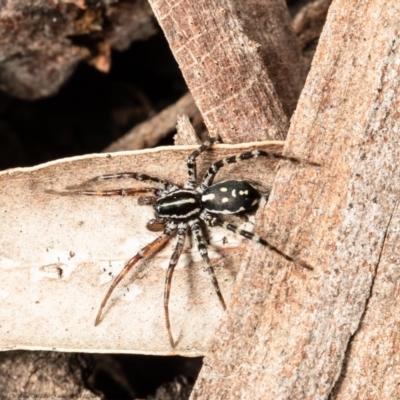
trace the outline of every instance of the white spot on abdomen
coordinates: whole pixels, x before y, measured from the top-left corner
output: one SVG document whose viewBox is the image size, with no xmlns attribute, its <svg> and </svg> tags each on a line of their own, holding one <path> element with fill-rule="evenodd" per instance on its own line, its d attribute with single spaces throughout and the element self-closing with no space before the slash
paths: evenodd
<svg viewBox="0 0 400 400">
<path fill-rule="evenodd" d="M 202 200 L 203 202 L 209 200 L 213 200 L 215 197 L 215 195 L 211 193 L 210 194 L 204 195 L 202 196 Z"/>
</svg>

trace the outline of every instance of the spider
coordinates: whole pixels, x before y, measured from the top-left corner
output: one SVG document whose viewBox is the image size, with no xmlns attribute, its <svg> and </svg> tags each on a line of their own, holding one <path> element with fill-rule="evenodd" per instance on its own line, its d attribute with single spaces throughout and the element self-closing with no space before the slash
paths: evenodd
<svg viewBox="0 0 400 400">
<path fill-rule="evenodd" d="M 182 252 L 188 229 L 192 231 L 199 252 L 207 267 L 207 271 L 222 308 L 226 311 L 226 304 L 222 294 L 212 265 L 209 258 L 206 243 L 201 232 L 201 220 L 211 227 L 219 226 L 267 247 L 288 261 L 298 264 L 305 268 L 313 270 L 308 264 L 297 258 L 287 255 L 266 240 L 249 231 L 243 230 L 228 222 L 221 220 L 217 215 L 243 214 L 256 207 L 262 195 L 249 183 L 243 180 L 228 180 L 213 184 L 214 179 L 218 171 L 227 165 L 259 157 L 288 160 L 295 162 L 303 162 L 299 158 L 281 155 L 276 153 L 259 150 L 255 150 L 228 157 L 213 163 L 203 177 L 200 186 L 196 187 L 196 158 L 216 142 L 221 141 L 220 136 L 214 136 L 205 141 L 198 149 L 192 152 L 187 161 L 188 179 L 184 186 L 180 187 L 166 180 L 135 172 L 126 172 L 96 176 L 80 184 L 66 187 L 67 191 L 59 193 L 50 189 L 46 192 L 67 195 L 72 194 L 92 196 L 111 196 L 118 195 L 125 196 L 152 193 L 144 197 L 139 197 L 139 205 L 152 205 L 154 209 L 156 218 L 149 221 L 148 228 L 161 225 L 164 229 L 162 234 L 153 241 L 145 246 L 133 257 L 127 262 L 122 270 L 112 283 L 101 304 L 95 320 L 95 327 L 100 323 L 103 310 L 113 291 L 116 287 L 138 261 L 151 255 L 158 251 L 176 234 L 176 242 L 165 277 L 164 302 L 165 319 L 168 336 L 171 347 L 175 348 L 175 342 L 172 334 L 169 313 L 169 300 L 173 273 Z M 127 178 L 154 184 L 159 188 L 95 190 L 88 190 L 84 188 L 90 183 L 114 179 L 124 179 Z M 313 162 L 306 162 L 311 165 L 320 165 Z"/>
</svg>

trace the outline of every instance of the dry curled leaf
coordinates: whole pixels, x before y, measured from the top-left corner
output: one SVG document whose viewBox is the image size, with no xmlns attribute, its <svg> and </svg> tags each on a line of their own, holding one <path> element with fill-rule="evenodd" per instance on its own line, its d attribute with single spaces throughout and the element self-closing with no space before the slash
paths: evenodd
<svg viewBox="0 0 400 400">
<path fill-rule="evenodd" d="M 174 274 L 170 302 L 170 313 L 173 333 L 177 341 L 176 349 L 170 348 L 165 322 L 163 304 L 164 279 L 174 240 L 151 259 L 140 262 L 116 289 L 105 309 L 100 326 L 94 327 L 95 316 L 112 279 L 135 253 L 159 234 L 146 229 L 146 222 L 154 216 L 151 206 L 139 206 L 136 197 L 111 197 L 67 196 L 46 193 L 46 190 L 64 191 L 66 186 L 78 184 L 97 175 L 130 171 L 143 172 L 183 184 L 187 176 L 186 163 L 187 157 L 196 146 L 179 146 L 150 150 L 81 156 L 52 162 L 36 167 L 4 171 L 0 175 L 0 223 L 3 228 L 0 235 L 0 296 L 2 303 L 0 310 L 0 349 L 53 349 L 70 351 L 117 352 L 151 354 L 176 354 L 193 356 L 204 354 L 220 318 L 223 312 L 197 249 L 191 243 L 191 237 L 187 238 L 184 252 Z M 209 253 L 225 298 L 228 302 L 239 264 L 250 242 L 214 227 L 209 236 Z M 227 175 L 257 181 L 267 188 L 272 182 L 276 163 L 261 159 L 233 165 L 219 172 L 217 179 L 222 181 Z M 281 152 L 282 142 L 262 142 L 244 145 L 219 145 L 200 156 L 197 170 L 200 177 L 212 162 L 226 156 L 257 148 Z M 143 187 L 144 183 L 128 180 L 92 183 L 91 189 Z M 238 220 L 239 224 L 246 224 L 247 229 L 252 227 L 249 222 Z"/>
</svg>

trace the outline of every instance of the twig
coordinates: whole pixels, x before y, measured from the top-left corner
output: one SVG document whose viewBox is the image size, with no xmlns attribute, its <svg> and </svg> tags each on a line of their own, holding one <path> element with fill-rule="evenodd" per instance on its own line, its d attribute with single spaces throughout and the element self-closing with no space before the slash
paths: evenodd
<svg viewBox="0 0 400 400">
<path fill-rule="evenodd" d="M 189 91 L 174 104 L 168 107 L 152 118 L 136 126 L 130 131 L 118 140 L 107 147 L 103 152 L 113 152 L 125 150 L 138 150 L 153 147 L 163 138 L 175 129 L 178 115 L 186 114 L 190 119 L 199 113 L 192 96 Z"/>
</svg>

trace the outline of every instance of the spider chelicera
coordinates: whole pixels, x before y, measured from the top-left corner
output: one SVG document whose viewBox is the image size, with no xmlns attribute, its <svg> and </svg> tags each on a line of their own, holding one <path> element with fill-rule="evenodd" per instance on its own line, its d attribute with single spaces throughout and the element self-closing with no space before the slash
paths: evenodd
<svg viewBox="0 0 400 400">
<path fill-rule="evenodd" d="M 214 143 L 221 140 L 219 136 L 215 136 L 206 141 L 196 150 L 192 152 L 187 161 L 188 173 L 188 180 L 184 186 L 180 187 L 166 180 L 135 172 L 127 172 L 97 176 L 78 185 L 68 186 L 66 192 L 59 192 L 48 189 L 48 193 L 68 195 L 109 196 L 119 195 L 123 196 L 147 194 L 152 194 L 139 198 L 139 204 L 146 204 L 153 205 L 156 218 L 149 222 L 148 227 L 155 225 L 161 225 L 165 227 L 162 234 L 153 241 L 144 247 L 132 258 L 127 262 L 122 270 L 112 283 L 102 302 L 95 321 L 95 326 L 100 323 L 102 312 L 114 289 L 138 261 L 153 254 L 162 248 L 175 233 L 177 237 L 175 247 L 166 273 L 164 295 L 164 305 L 166 324 L 170 345 L 175 348 L 175 343 L 172 335 L 169 314 L 169 299 L 173 272 L 182 252 L 183 247 L 188 228 L 191 230 L 199 251 L 207 267 L 215 291 L 224 310 L 226 305 L 207 252 L 207 246 L 201 231 L 201 220 L 209 226 L 220 226 L 255 242 L 262 244 L 289 261 L 300 265 L 308 269 L 312 269 L 308 264 L 297 258 L 287 255 L 266 240 L 248 231 L 239 229 L 234 225 L 220 219 L 217 215 L 243 214 L 254 208 L 258 204 L 261 194 L 249 183 L 242 180 L 228 180 L 214 184 L 213 181 L 218 171 L 224 166 L 259 157 L 288 160 L 295 162 L 305 162 L 298 158 L 281 155 L 277 153 L 255 150 L 225 158 L 212 164 L 204 176 L 200 185 L 196 189 L 196 158 Z M 88 190 L 84 188 L 88 184 L 100 181 L 129 178 L 139 181 L 154 183 L 158 188 L 96 190 Z M 311 165 L 320 165 L 312 162 L 306 162 Z"/>
</svg>

